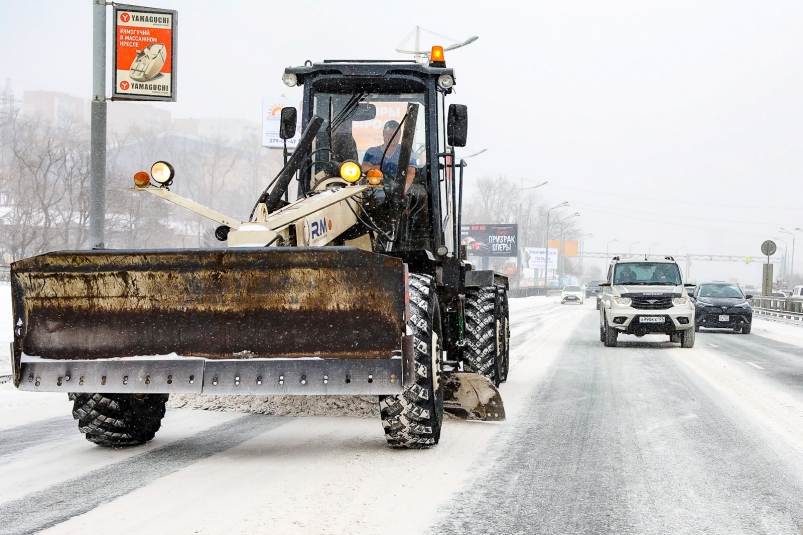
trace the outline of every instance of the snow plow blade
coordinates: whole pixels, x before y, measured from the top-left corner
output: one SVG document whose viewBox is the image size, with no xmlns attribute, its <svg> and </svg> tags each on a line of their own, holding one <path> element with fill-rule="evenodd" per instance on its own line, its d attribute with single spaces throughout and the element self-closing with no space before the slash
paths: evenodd
<svg viewBox="0 0 803 535">
<path fill-rule="evenodd" d="M 108 250 L 50 253 L 12 263 L 11 273 L 15 331 L 14 350 L 15 370 L 19 370 L 21 354 L 49 359 L 98 359 L 169 354 L 210 359 L 289 359 L 306 358 L 337 359 L 388 359 L 401 356 L 405 325 L 405 265 L 398 259 L 349 247 L 282 248 L 191 250 Z"/>
<path fill-rule="evenodd" d="M 504 406 L 499 392 L 489 380 L 479 374 L 458 372 L 450 376 L 444 383 L 444 410 L 466 420 L 495 421 L 505 421 L 505 416 Z"/>
</svg>

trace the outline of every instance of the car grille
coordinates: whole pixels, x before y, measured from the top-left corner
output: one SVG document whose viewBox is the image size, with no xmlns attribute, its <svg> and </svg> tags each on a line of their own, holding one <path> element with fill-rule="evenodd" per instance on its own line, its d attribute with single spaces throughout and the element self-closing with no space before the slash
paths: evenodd
<svg viewBox="0 0 803 535">
<path fill-rule="evenodd" d="M 645 310 L 664 310 L 672 307 L 672 296 L 631 296 L 632 302 L 631 306 L 636 309 Z"/>
</svg>

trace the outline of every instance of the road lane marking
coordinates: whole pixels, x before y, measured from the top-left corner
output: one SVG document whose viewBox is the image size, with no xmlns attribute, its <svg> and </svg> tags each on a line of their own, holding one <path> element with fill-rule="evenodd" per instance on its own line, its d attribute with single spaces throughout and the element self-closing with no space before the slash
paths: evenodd
<svg viewBox="0 0 803 535">
<path fill-rule="evenodd" d="M 751 362 L 747 361 L 747 363 L 753 366 L 758 369 L 762 369 L 763 370 L 764 368 L 758 365 Z"/>
<path fill-rule="evenodd" d="M 708 345 L 715 348 L 719 348 L 719 346 L 714 344 L 710 344 L 710 342 Z"/>
</svg>

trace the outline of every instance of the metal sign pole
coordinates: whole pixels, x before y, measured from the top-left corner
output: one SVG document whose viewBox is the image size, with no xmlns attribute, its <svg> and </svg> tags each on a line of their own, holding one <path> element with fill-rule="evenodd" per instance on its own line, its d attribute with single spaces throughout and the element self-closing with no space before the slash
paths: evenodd
<svg viewBox="0 0 803 535">
<path fill-rule="evenodd" d="M 90 226 L 89 247 L 95 249 L 102 249 L 104 245 L 106 166 L 106 143 L 107 113 L 105 93 L 106 63 L 106 5 L 105 0 L 93 0 L 93 96 L 91 104 L 91 167 L 90 190 Z"/>
</svg>

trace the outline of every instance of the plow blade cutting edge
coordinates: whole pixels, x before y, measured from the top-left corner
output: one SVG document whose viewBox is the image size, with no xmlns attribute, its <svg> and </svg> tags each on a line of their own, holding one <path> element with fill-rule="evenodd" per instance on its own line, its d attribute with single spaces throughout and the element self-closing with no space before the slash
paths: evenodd
<svg viewBox="0 0 803 535">
<path fill-rule="evenodd" d="M 83 360 L 171 354 L 210 359 L 288 359 L 309 358 L 332 359 L 389 359 L 402 356 L 405 301 L 405 265 L 398 259 L 347 247 L 319 247 L 209 250 L 99 251 L 51 253 L 16 262 L 11 269 L 15 332 L 13 366 L 18 371 L 22 354 L 57 360 Z"/>
<path fill-rule="evenodd" d="M 495 421 L 504 421 L 506 417 L 503 403 L 499 392 L 488 379 L 478 374 L 459 372 L 450 376 L 444 384 L 444 410 L 466 420 Z"/>
</svg>

